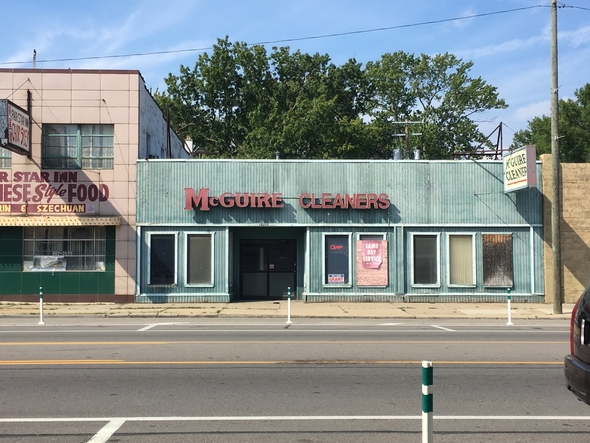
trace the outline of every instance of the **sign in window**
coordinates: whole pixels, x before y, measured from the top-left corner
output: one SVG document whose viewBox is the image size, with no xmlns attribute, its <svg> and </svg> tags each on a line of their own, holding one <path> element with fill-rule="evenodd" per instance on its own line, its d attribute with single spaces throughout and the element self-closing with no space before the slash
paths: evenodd
<svg viewBox="0 0 590 443">
<path fill-rule="evenodd" d="M 349 245 L 350 239 L 349 235 L 325 235 L 325 256 L 324 279 L 324 283 L 328 285 L 341 285 L 350 283 L 350 266 Z"/>
</svg>

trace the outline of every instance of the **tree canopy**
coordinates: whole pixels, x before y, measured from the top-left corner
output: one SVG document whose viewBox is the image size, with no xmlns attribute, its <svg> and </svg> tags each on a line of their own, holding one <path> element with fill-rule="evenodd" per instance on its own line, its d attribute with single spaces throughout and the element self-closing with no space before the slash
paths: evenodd
<svg viewBox="0 0 590 443">
<path fill-rule="evenodd" d="M 560 161 L 575 163 L 581 163 L 590 162 L 590 82 L 581 88 L 575 91 L 575 99 L 559 100 L 559 147 Z M 512 146 L 519 147 L 523 145 L 532 144 L 536 145 L 537 155 L 551 153 L 551 117 L 545 115 L 534 118 L 528 122 L 527 128 L 515 133 Z"/>
<path fill-rule="evenodd" d="M 472 119 L 473 115 L 491 109 L 500 109 L 508 106 L 498 96 L 496 88 L 486 83 L 481 77 L 472 78 L 469 73 L 474 63 L 462 61 L 452 54 L 418 56 L 401 51 L 383 55 L 379 61 L 367 63 L 365 67 L 352 58 L 340 66 L 333 64 L 328 55 L 293 52 L 287 47 L 273 48 L 269 54 L 264 46 L 230 42 L 227 38 L 218 40 L 211 54 L 200 54 L 193 70 L 181 65 L 179 77 L 171 74 L 165 79 L 167 91 L 154 93 L 154 97 L 163 110 L 169 112 L 172 126 L 181 137 L 191 137 L 196 149 L 212 152 L 216 151 L 226 158 L 273 158 L 278 151 L 282 158 L 305 159 L 384 159 L 391 158 L 393 148 L 403 147 L 402 139 L 407 121 L 412 123 L 411 131 L 422 135 L 409 138 L 409 149 L 422 149 L 425 158 L 438 159 L 449 158 L 452 152 L 470 150 L 473 143 L 479 144 L 485 139 Z"/>
</svg>

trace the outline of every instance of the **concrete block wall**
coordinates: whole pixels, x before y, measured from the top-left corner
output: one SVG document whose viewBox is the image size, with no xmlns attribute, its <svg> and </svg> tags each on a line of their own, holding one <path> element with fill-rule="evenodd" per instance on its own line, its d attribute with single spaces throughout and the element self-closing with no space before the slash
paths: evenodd
<svg viewBox="0 0 590 443">
<path fill-rule="evenodd" d="M 561 163 L 561 193 L 562 205 L 560 226 L 562 263 L 564 271 L 563 279 L 564 293 L 564 303 L 574 303 L 584 289 L 590 282 L 590 163 L 575 164 L 571 163 Z M 545 301 L 553 304 L 553 263 L 551 213 L 552 191 L 552 160 L 550 154 L 541 155 L 543 180 L 542 187 L 544 196 L 543 213 L 544 235 Z"/>
</svg>

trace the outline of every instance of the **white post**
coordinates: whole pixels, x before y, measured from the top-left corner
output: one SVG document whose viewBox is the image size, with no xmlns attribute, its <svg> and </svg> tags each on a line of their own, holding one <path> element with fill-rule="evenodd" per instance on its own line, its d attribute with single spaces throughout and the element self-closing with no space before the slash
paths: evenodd
<svg viewBox="0 0 590 443">
<path fill-rule="evenodd" d="M 38 324 L 39 325 L 45 325 L 45 323 L 43 320 L 43 296 L 42 287 L 39 288 L 40 306 L 40 320 Z"/>
<path fill-rule="evenodd" d="M 422 364 L 422 443 L 433 443 L 433 395 L 431 391 L 431 387 L 433 383 L 433 366 L 431 361 L 423 361 Z"/>
<path fill-rule="evenodd" d="M 511 290 L 509 289 L 507 289 L 507 297 L 508 315 L 508 321 L 505 325 L 512 326 L 513 324 L 511 320 Z"/>
<path fill-rule="evenodd" d="M 291 316 L 291 289 L 292 288 L 288 287 L 288 318 L 286 324 L 288 325 L 292 324 L 292 322 L 290 318 Z"/>
</svg>

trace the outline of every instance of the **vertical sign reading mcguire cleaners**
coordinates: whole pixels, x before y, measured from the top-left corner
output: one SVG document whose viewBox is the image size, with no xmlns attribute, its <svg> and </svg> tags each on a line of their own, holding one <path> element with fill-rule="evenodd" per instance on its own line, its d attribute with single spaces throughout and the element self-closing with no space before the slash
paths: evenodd
<svg viewBox="0 0 590 443">
<path fill-rule="evenodd" d="M 536 164 L 536 147 L 533 145 L 529 145 L 511 152 L 503 158 L 504 172 L 504 192 L 506 193 L 536 186 L 537 181 Z"/>
</svg>

